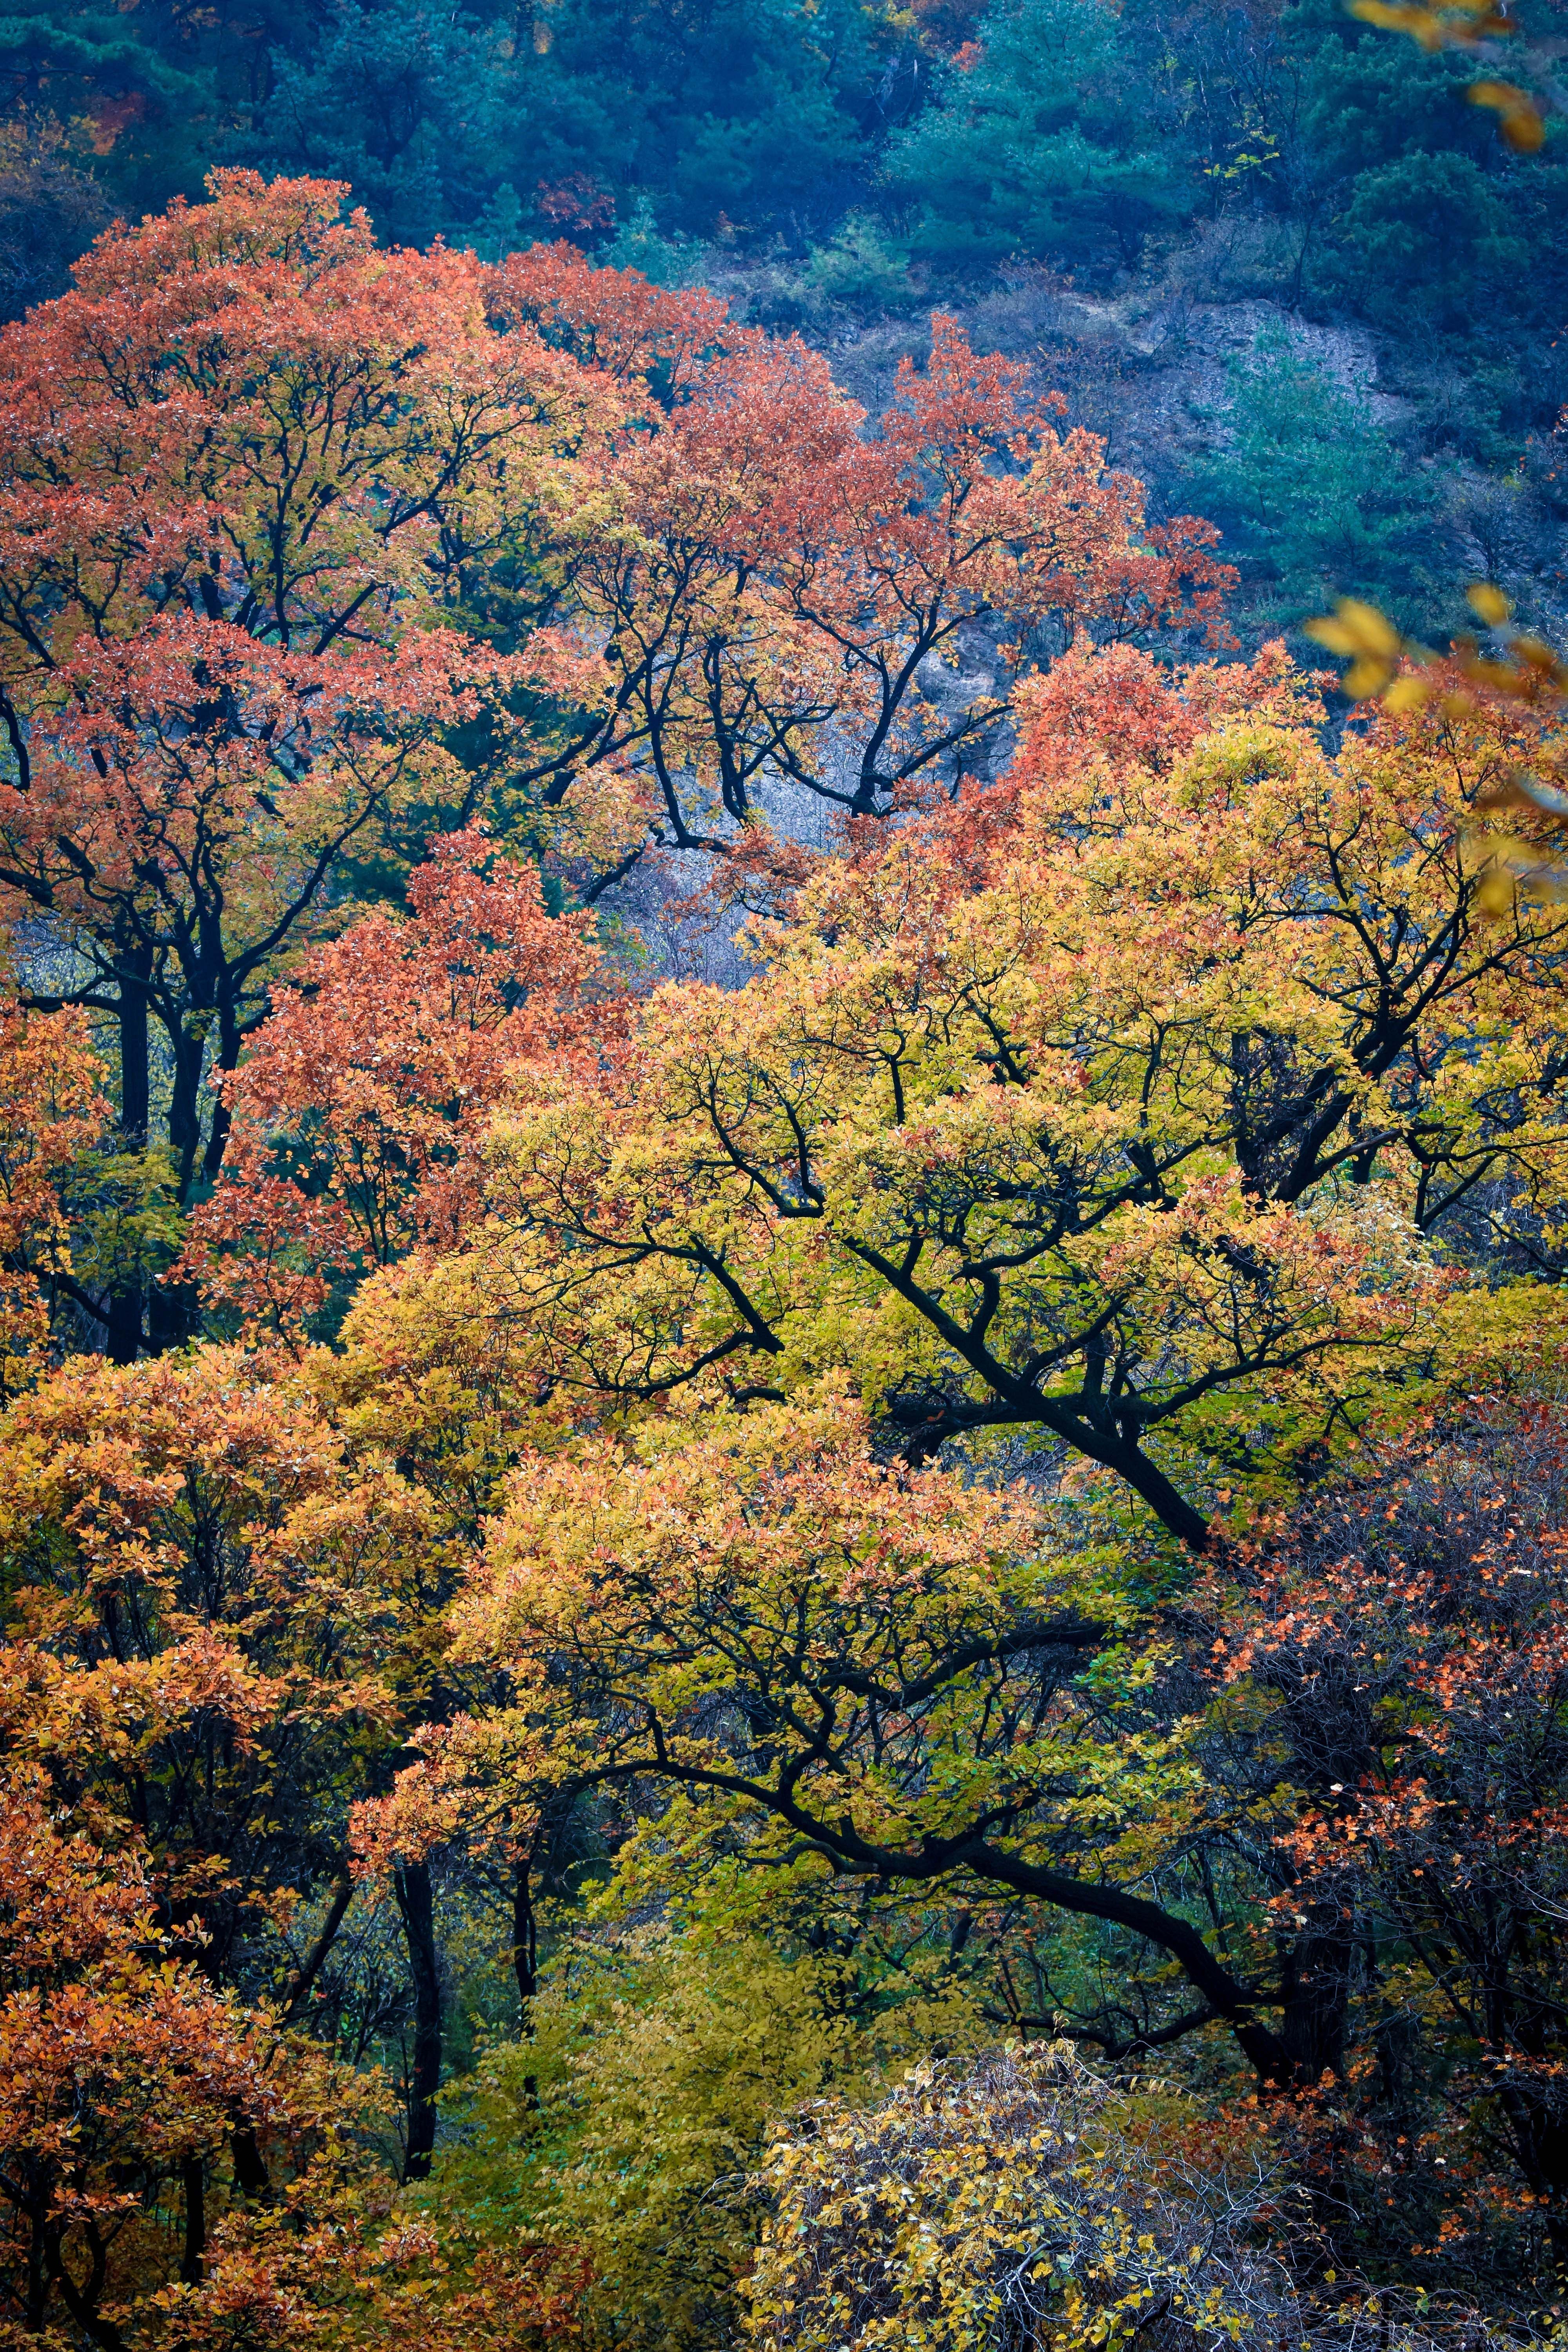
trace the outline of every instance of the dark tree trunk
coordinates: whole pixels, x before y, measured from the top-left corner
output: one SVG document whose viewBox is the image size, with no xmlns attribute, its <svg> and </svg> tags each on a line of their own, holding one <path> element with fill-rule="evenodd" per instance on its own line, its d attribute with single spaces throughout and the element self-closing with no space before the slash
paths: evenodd
<svg viewBox="0 0 1568 2352">
<path fill-rule="evenodd" d="M 142 1323 L 142 1296 L 140 1285 L 118 1284 L 110 1291 L 102 1310 L 107 1333 L 106 1349 L 110 1360 L 121 1365 L 136 1362 L 145 1339 Z"/>
<path fill-rule="evenodd" d="M 184 2201 L 184 2242 L 181 2273 L 182 2280 L 188 2285 L 200 2285 L 204 2277 L 206 2238 L 204 2160 L 198 2153 L 186 2158 L 182 2164 L 182 2181 Z"/>
<path fill-rule="evenodd" d="M 521 2035 L 531 2039 L 534 2030 L 532 2001 L 538 1987 L 537 1922 L 532 1902 L 530 1861 L 526 1856 L 517 1859 L 513 1892 L 513 1960 L 520 1998 Z M 538 2106 L 538 2077 L 530 2072 L 523 2079 L 524 2105 L 531 2108 Z"/>
<path fill-rule="evenodd" d="M 268 2170 L 260 2150 L 254 2129 L 248 2122 L 237 2121 L 231 2131 L 230 2146 L 235 2188 L 247 2201 L 262 2201 L 269 2196 L 271 2183 Z"/>
<path fill-rule="evenodd" d="M 531 1895 L 530 1863 L 526 1857 L 520 1857 L 515 1865 L 513 1897 L 513 1958 L 525 2032 L 530 2030 L 530 2006 L 537 1990 L 537 1927 Z"/>
<path fill-rule="evenodd" d="M 1342 1933 L 1308 1931 L 1280 1951 L 1280 2040 L 1288 2063 L 1290 2084 L 1310 2090 L 1327 2074 L 1338 2076 L 1342 2065 L 1346 2040 L 1352 1970 L 1356 1954 L 1352 1941 Z"/>
<path fill-rule="evenodd" d="M 121 1071 L 121 1126 L 128 1142 L 139 1149 L 146 1147 L 151 1114 L 148 1003 L 144 984 L 151 972 L 151 959 L 145 948 L 130 949 L 120 960 L 121 977 L 118 1013 Z"/>
<path fill-rule="evenodd" d="M 161 1354 L 184 1346 L 197 1331 L 200 1315 L 199 1296 L 194 1285 L 156 1282 L 151 1286 L 148 1303 L 146 1343 L 152 1354 Z"/>
<path fill-rule="evenodd" d="M 1568 2283 L 1568 2120 L 1551 2084 L 1540 2090 L 1513 2083 L 1505 2086 L 1500 2101 L 1519 2162 L 1543 2212 L 1555 2293 Z"/>
<path fill-rule="evenodd" d="M 28 2277 L 26 2324 L 30 2333 L 41 2334 L 48 2298 L 49 2284 L 47 2263 L 46 2229 L 43 2207 L 36 2204 L 29 2213 Z"/>
<path fill-rule="evenodd" d="M 121 1129 L 128 1149 L 143 1151 L 148 1142 L 151 1111 L 148 1000 L 144 984 L 152 972 L 150 950 L 139 944 L 127 947 L 118 959 L 121 976 L 118 1016 L 121 1076 Z M 125 1277 L 112 1286 L 106 1303 L 107 1352 L 113 1362 L 123 1364 L 135 1361 L 143 1343 L 141 1280 Z"/>
<path fill-rule="evenodd" d="M 319 1972 L 328 1958 L 353 1896 L 353 1881 L 345 1872 L 333 1880 L 330 1888 L 328 1906 L 324 1920 L 310 1951 L 304 1956 L 299 1968 L 290 1973 L 284 1988 L 283 2020 L 290 2022 L 309 1999 Z"/>
<path fill-rule="evenodd" d="M 189 1025 L 172 1025 L 168 1033 L 174 1063 L 168 1123 L 170 1146 L 177 1164 L 177 1185 L 181 1204 L 187 1204 L 201 1153 L 201 1084 L 205 1064 L 202 1032 L 193 1034 Z"/>
<path fill-rule="evenodd" d="M 212 1094 L 208 1138 L 202 1162 L 203 1177 L 208 1184 L 215 1182 L 221 1168 L 232 1123 L 232 1115 L 225 1096 L 216 1091 Z M 242 1039 L 232 1009 L 226 1004 L 219 1013 L 216 1072 L 230 1073 L 238 1066 Z"/>
<path fill-rule="evenodd" d="M 414 2000 L 413 2059 L 408 2087 L 408 2119 L 404 2177 L 406 2182 L 428 2177 L 437 2127 L 437 2097 L 440 2084 L 442 2052 L 442 2020 L 438 1965 L 434 1929 L 432 1892 L 428 1865 L 422 1864 L 401 1864 L 394 1876 L 396 1896 L 405 1929 Z"/>
</svg>

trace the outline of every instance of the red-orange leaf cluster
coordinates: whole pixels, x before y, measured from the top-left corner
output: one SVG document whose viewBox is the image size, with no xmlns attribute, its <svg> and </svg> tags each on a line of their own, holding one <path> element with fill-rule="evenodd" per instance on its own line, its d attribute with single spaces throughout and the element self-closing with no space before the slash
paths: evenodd
<svg viewBox="0 0 1568 2352">
<path fill-rule="evenodd" d="M 247 1321 L 291 1330 L 323 1301 L 331 1276 L 393 1262 L 417 1244 L 453 1244 L 475 1203 L 484 1129 L 513 1065 L 543 1055 L 558 1060 L 616 1024 L 604 989 L 592 1011 L 585 999 L 602 961 L 582 916 L 548 916 L 536 868 L 499 856 L 479 833 L 447 835 L 410 880 L 407 920 L 379 910 L 307 958 L 225 1089 L 237 1130 L 216 1195 L 196 1213 L 187 1266 L 204 1276 L 213 1296 L 236 1300 Z"/>
</svg>

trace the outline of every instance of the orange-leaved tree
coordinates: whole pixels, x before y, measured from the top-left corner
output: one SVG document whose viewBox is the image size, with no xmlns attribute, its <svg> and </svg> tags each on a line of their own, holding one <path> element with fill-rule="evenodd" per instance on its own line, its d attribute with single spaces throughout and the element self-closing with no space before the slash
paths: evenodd
<svg viewBox="0 0 1568 2352">
<path fill-rule="evenodd" d="M 12 1750 L 47 1773 L 58 1801 L 110 1847 L 141 1853 L 161 1927 L 207 1980 L 253 1995 L 281 1981 L 285 2013 L 305 2014 L 353 1900 L 346 1846 L 348 1805 L 387 1776 L 406 1727 L 432 1712 L 440 1654 L 430 1625 L 447 1593 L 426 1501 L 374 1453 L 356 1458 L 301 1384 L 238 1352 L 213 1350 L 124 1368 L 79 1358 L 13 1403 L 0 1426 L 0 1568 L 13 1621 L 7 1666 L 34 1694 L 6 1735 Z M 417 2164 L 433 2128 L 441 2014 L 432 1988 L 411 2099 L 410 2152 Z M 405 1887 L 416 1959 L 430 1941 L 428 1888 Z"/>
<path fill-rule="evenodd" d="M 106 2352 L 165 2333 L 157 2300 L 173 2286 L 201 2287 L 210 2253 L 209 2229 L 237 2183 L 229 2151 L 237 2133 L 298 2171 L 331 2140 L 357 2104 L 348 2083 L 302 2042 L 287 2049 L 271 2021 L 248 2018 L 184 1961 L 167 1958 L 153 1923 L 155 1902 L 136 1853 L 103 1852 L 88 1835 L 61 1827 L 43 1775 L 15 1759 L 19 1711 L 37 1716 L 37 1694 L 7 1664 L 0 1691 L 7 1759 L 0 1774 L 0 2308 L 12 2340 L 99 2347 Z"/>
<path fill-rule="evenodd" d="M 166 1115 L 182 1196 L 221 1159 L 226 1115 L 201 1078 L 234 1066 L 283 950 L 331 921 L 343 854 L 404 816 L 416 835 L 471 816 L 492 780 L 507 730 L 482 750 L 480 715 L 503 707 L 515 670 L 459 625 L 477 577 L 498 566 L 547 605 L 553 580 L 547 551 L 575 455 L 625 420 L 627 399 L 524 327 L 489 319 L 483 267 L 468 256 L 378 253 L 363 214 L 342 221 L 340 186 L 215 174 L 210 203 L 109 233 L 79 268 L 77 289 L 0 337 L 0 709 L 9 750 L 0 804 L 0 879 L 11 911 L 43 920 L 52 950 L 27 976 L 37 1000 L 90 1005 L 120 1024 L 121 1120 L 132 1137 L 145 1137 L 153 1113 L 148 1023 L 161 1028 L 172 1065 Z"/>
<path fill-rule="evenodd" d="M 363 2146 L 381 2102 L 375 2082 L 331 2062 L 268 2008 L 247 2010 L 167 1948 L 154 1889 L 135 1850 L 106 1848 L 62 1822 L 44 1773 L 17 1759 L 16 1736 L 40 1728 L 39 1691 L 6 1660 L 0 1675 L 0 2328 L 5 2341 L 79 2352 L 268 2352 L 283 2342 L 375 2352 L 415 2340 L 454 2352 L 481 2345 L 522 2352 L 574 2336 L 582 2267 L 568 2255 L 525 2246 L 477 2259 L 396 2216 L 388 2183 Z"/>
<path fill-rule="evenodd" d="M 606 761 L 646 780 L 660 838 L 682 847 L 728 848 L 737 827 L 778 813 L 782 794 L 877 816 L 985 761 L 1020 674 L 1082 632 L 1105 642 L 1169 629 L 1223 636 L 1222 600 L 1232 573 L 1210 553 L 1216 533 L 1192 517 L 1150 525 L 1136 480 L 1105 469 L 1103 445 L 1087 432 L 1058 430 L 1058 400 L 1032 395 L 1020 364 L 973 353 L 954 320 L 936 316 L 927 365 L 902 364 L 891 404 L 875 429 L 834 384 L 826 360 L 801 344 L 734 335 L 677 373 L 669 408 L 656 430 L 629 436 L 606 475 L 604 505 L 584 508 L 584 539 L 558 617 L 561 695 L 580 684 L 581 708 L 540 752 L 532 774 L 557 799 Z"/>
<path fill-rule="evenodd" d="M 705 362 L 717 353 L 755 346 L 764 339 L 759 330 L 742 327 L 730 318 L 726 303 L 703 289 L 672 289 L 651 283 L 635 269 L 619 270 L 594 266 L 574 246 L 560 241 L 506 255 L 486 278 L 488 308 L 498 325 L 530 328 L 584 367 L 626 384 L 650 383 L 667 397 L 688 388 Z"/>
<path fill-rule="evenodd" d="M 74 1179 L 103 1135 L 112 1113 L 103 1093 L 104 1070 L 92 1052 L 84 1014 L 74 1010 L 47 1015 L 10 1004 L 0 1007 L 0 1260 L 4 1286 L 0 1300 L 0 1395 L 8 1398 L 45 1364 L 58 1299 L 91 1304 L 72 1269 L 70 1199 Z"/>
<path fill-rule="evenodd" d="M 210 1296 L 233 1299 L 247 1321 L 292 1331 L 323 1303 L 331 1279 L 392 1263 L 416 1244 L 456 1244 L 483 1187 L 479 1141 L 514 1063 L 535 1056 L 561 1059 L 616 1028 L 615 1001 L 584 916 L 549 916 L 535 866 L 499 856 L 479 831 L 446 835 L 409 880 L 407 920 L 379 909 L 304 959 L 226 1084 L 226 1108 L 237 1125 L 216 1194 L 196 1211 L 186 1265 L 205 1277 Z"/>
<path fill-rule="evenodd" d="M 160 618 L 128 641 L 79 649 L 54 708 L 36 707 L 23 782 L 0 789 L 5 874 L 15 896 L 47 909 L 68 968 L 87 941 L 79 986 L 52 961 L 30 992 L 45 1001 L 118 1010 L 90 942 L 133 937 L 140 1005 L 162 1023 L 170 1066 L 166 1123 L 182 1195 L 222 1162 L 227 1112 L 202 1084 L 206 1072 L 234 1067 L 246 1035 L 263 1013 L 279 955 L 324 895 L 337 859 L 377 817 L 450 769 L 441 739 L 471 703 L 453 684 L 451 655 L 433 638 L 413 640 L 391 653 L 353 646 L 327 663 L 258 642 L 226 622 Z M 145 1137 L 151 1113 L 144 1024 L 131 1051 L 128 1133 Z"/>
</svg>

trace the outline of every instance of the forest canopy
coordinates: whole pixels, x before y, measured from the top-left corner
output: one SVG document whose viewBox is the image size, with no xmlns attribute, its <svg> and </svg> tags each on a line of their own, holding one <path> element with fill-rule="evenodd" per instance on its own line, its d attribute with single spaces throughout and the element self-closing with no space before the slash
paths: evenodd
<svg viewBox="0 0 1568 2352">
<path fill-rule="evenodd" d="M 1552 155 L 1501 148 L 1456 58 L 1307 13 L 1163 26 L 1133 7 L 682 18 L 428 18 L 398 5 L 304 22 L 12 18 L 23 209 L 142 186 L 147 216 L 107 227 L 0 342 L 0 2343 L 58 2352 L 874 2349 L 1447 2347 L 1559 2344 L 1568 2284 L 1567 1457 L 1568 991 L 1563 661 L 1489 579 L 1451 646 L 1414 638 L 1440 486 L 1394 482 L 1392 431 L 1290 331 L 1261 327 L 1226 378 L 1240 422 L 1205 460 L 1215 520 L 1129 468 L 1062 375 L 979 334 L 963 285 L 1021 252 L 1122 294 L 1149 242 L 1237 228 L 1228 173 L 1297 283 L 1374 321 L 1404 261 L 1430 345 L 1500 384 L 1552 312 Z M 844 293 L 857 267 L 939 300 L 860 399 L 809 313 L 768 320 L 682 265 L 710 234 Z"/>
</svg>

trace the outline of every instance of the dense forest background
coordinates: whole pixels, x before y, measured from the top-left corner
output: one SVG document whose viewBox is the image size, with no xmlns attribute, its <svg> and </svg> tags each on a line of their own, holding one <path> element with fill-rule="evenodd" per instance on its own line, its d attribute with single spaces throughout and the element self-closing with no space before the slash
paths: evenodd
<svg viewBox="0 0 1568 2352">
<path fill-rule="evenodd" d="M 56 0 L 6 16 L 0 37 L 6 116 L 0 189 L 0 299 L 10 315 L 64 287 L 68 264 L 105 221 L 195 195 L 215 162 L 346 179 L 387 242 L 469 246 L 484 256 L 564 236 L 599 260 L 725 293 L 736 315 L 828 347 L 840 382 L 876 412 L 901 354 L 921 349 L 932 304 L 957 307 L 977 346 L 1030 359 L 1150 489 L 1153 511 L 1208 514 L 1243 572 L 1242 625 L 1254 638 L 1294 623 L 1331 588 L 1365 594 L 1436 632 L 1456 622 L 1455 581 L 1486 575 L 1542 620 L 1558 611 L 1565 494 L 1551 436 L 1568 388 L 1560 328 L 1568 302 L 1564 166 L 1554 155 L 1510 155 L 1490 115 L 1466 101 L 1471 65 L 1355 24 L 1333 0 L 1221 5 L 1088 0 L 921 0 L 910 9 L 842 0 L 449 7 L 416 1 L 89 7 Z M 1549 40 L 1557 20 L 1548 0 L 1532 0 L 1523 29 Z"/>
</svg>

